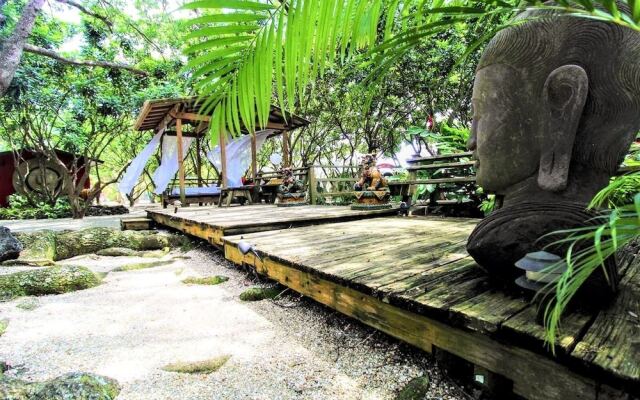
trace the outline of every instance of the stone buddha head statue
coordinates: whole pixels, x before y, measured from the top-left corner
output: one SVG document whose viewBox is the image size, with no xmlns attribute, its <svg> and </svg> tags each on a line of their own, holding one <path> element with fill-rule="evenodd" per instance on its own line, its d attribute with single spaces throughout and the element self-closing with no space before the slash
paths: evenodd
<svg viewBox="0 0 640 400">
<path fill-rule="evenodd" d="M 542 245 L 538 238 L 553 231 L 584 225 L 593 215 L 586 211 L 586 206 L 596 193 L 606 185 L 619 166 L 640 127 L 640 32 L 613 24 L 546 11 L 529 11 L 517 16 L 517 24 L 498 33 L 487 46 L 478 65 L 473 92 L 474 117 L 469 147 L 477 155 L 477 183 L 488 192 L 496 194 L 502 206 L 479 225 L 469 239 L 468 250 L 478 263 L 494 275 L 510 279 L 518 273 L 513 264 L 526 253 L 539 250 Z"/>
</svg>

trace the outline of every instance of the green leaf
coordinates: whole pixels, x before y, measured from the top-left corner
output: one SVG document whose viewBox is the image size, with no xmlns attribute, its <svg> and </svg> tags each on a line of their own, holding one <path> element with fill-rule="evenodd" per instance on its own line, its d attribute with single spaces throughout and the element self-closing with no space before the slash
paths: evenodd
<svg viewBox="0 0 640 400">
<path fill-rule="evenodd" d="M 271 10 L 275 8 L 274 6 L 270 4 L 244 0 L 203 0 L 187 3 L 181 7 L 186 10 L 193 9 L 222 9 L 245 10 Z"/>
<path fill-rule="evenodd" d="M 187 40 L 200 37 L 212 36 L 228 34 L 243 33 L 249 33 L 254 31 L 260 28 L 260 25 L 222 25 L 220 26 L 208 27 L 196 30 L 186 35 L 185 38 Z"/>
<path fill-rule="evenodd" d="M 247 36 L 240 36 L 226 37 L 213 39 L 200 43 L 190 46 L 183 52 L 186 54 L 190 54 L 205 50 L 214 49 L 227 45 L 239 43 L 249 41 L 253 39 L 253 36 L 245 35 Z"/>
</svg>

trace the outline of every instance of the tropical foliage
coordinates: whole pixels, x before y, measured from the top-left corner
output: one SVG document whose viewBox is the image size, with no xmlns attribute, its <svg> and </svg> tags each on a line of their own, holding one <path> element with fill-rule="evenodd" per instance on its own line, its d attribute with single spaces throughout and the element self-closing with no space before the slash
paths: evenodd
<svg viewBox="0 0 640 400">
<path fill-rule="evenodd" d="M 93 165 L 90 172 L 93 187 L 90 200 L 103 194 L 103 190 L 116 180 L 130 161 L 149 138 L 149 133 L 133 133 L 132 126 L 137 110 L 145 99 L 180 96 L 185 93 L 178 72 L 182 65 L 178 58 L 179 26 L 163 5 L 153 1 L 139 1 L 134 7 L 127 1 L 111 0 L 85 6 L 89 12 L 102 18 L 81 15 L 79 22 L 65 20 L 62 16 L 66 10 L 62 5 L 52 5 L 52 12 L 43 12 L 37 19 L 30 36 L 30 44 L 53 52 L 72 43 L 78 43 L 74 48 L 61 53 L 65 57 L 126 60 L 149 71 L 145 76 L 118 68 L 79 68 L 52 58 L 29 53 L 23 55 L 20 65 L 4 96 L 0 97 L 0 146 L 7 150 L 25 148 L 37 150 L 56 161 L 56 150 L 63 150 L 83 158 L 102 161 Z M 68 176 L 73 177 L 74 189 L 72 193 L 65 193 L 75 216 L 82 216 L 91 202 L 80 199 L 84 183 L 70 167 Z M 1 9 L 6 19 L 0 25 L 0 40 L 6 40 L 20 17 L 21 2 L 10 2 Z M 49 207 L 57 207 L 59 198 L 29 199 L 32 204 L 46 203 Z M 149 182 L 147 173 L 134 194 L 140 196 Z"/>
<path fill-rule="evenodd" d="M 507 25 L 503 22 L 516 11 L 528 8 L 560 10 L 576 16 L 609 21 L 640 31 L 640 4 L 633 0 L 628 0 L 628 10 L 619 8 L 616 2 L 605 0 L 559 0 L 552 4 L 529 0 L 523 2 L 495 1 L 487 3 L 461 0 L 328 0 L 320 2 L 301 0 L 267 2 L 256 0 L 198 0 L 186 4 L 183 8 L 197 11 L 198 16 L 190 21 L 191 29 L 185 38 L 190 42 L 185 51 L 190 58 L 187 65 L 197 91 L 202 95 L 205 106 L 213 111 L 212 136 L 224 129 L 238 133 L 243 125 L 253 131 L 257 126 L 265 126 L 273 93 L 282 108 L 293 109 L 306 101 L 316 78 L 321 77 L 336 63 L 355 62 L 373 65 L 368 81 L 380 81 L 392 65 L 423 41 L 460 24 L 479 23 L 488 19 L 493 22 L 478 41 L 469 47 L 470 51 Z"/>
</svg>

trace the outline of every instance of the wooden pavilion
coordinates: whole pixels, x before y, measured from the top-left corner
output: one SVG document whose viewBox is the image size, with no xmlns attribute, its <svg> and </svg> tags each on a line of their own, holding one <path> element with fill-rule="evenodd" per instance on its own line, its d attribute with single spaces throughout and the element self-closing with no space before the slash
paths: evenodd
<svg viewBox="0 0 640 400">
<path fill-rule="evenodd" d="M 177 136 L 178 170 L 180 193 L 180 200 L 186 205 L 184 154 L 182 142 L 182 137 L 194 137 L 196 144 L 196 154 L 195 161 L 198 186 L 202 186 L 202 161 L 201 157 L 202 141 L 206 136 L 211 116 L 203 113 L 197 97 L 189 97 L 185 98 L 163 99 L 145 101 L 134 126 L 135 131 L 142 131 L 152 130 L 155 134 L 162 132 L 163 135 Z M 283 152 L 283 166 L 289 166 L 290 162 L 288 155 L 290 143 L 289 132 L 295 129 L 308 125 L 310 121 L 286 112 L 272 105 L 267 125 L 262 129 L 274 131 L 267 138 L 281 135 Z M 220 155 L 222 167 L 220 173 L 222 191 L 227 189 L 227 166 L 225 134 L 219 134 L 219 141 Z M 242 134 L 251 134 L 251 177 L 255 183 L 257 176 L 257 157 L 256 132 L 251 133 L 243 128 Z M 194 127 L 188 132 L 184 131 L 185 124 Z"/>
</svg>

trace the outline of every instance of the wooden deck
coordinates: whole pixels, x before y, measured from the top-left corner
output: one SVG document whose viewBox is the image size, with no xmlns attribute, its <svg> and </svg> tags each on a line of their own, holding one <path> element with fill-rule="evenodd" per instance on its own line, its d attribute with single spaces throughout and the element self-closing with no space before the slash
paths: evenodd
<svg viewBox="0 0 640 400">
<path fill-rule="evenodd" d="M 465 252 L 465 243 L 477 220 L 386 217 L 246 234 L 224 237 L 225 257 L 234 262 L 252 265 L 260 272 L 300 293 L 371 326 L 427 351 L 440 351 L 461 357 L 479 368 L 508 379 L 517 395 L 531 399 L 623 399 L 626 392 L 638 397 L 640 390 L 640 261 L 631 257 L 623 262 L 624 276 L 619 297 L 610 308 L 595 315 L 572 314 L 565 319 L 557 357 L 552 355 L 544 348 L 542 327 L 535 324 L 535 309 L 517 293 L 492 290 L 484 273 Z M 261 258 L 241 254 L 237 248 L 240 239 L 253 244 Z M 219 234 L 217 228 L 210 232 L 197 225 L 184 231 L 204 238 Z M 159 222 L 170 220 L 172 214 L 157 214 L 151 216 Z M 271 226 L 282 225 L 281 215 L 269 217 Z M 211 216 L 218 226 L 227 226 L 223 216 Z M 195 215 L 181 210 L 177 218 L 194 219 Z M 233 217 L 250 223 L 252 214 Z M 305 215 L 303 208 L 290 211 L 298 215 Z M 335 211 L 335 217 L 350 213 Z"/>
<path fill-rule="evenodd" d="M 148 217 L 163 226 L 170 227 L 188 234 L 204 239 L 217 246 L 223 246 L 223 236 L 234 235 L 327 223 L 348 221 L 397 214 L 397 209 L 370 211 L 362 211 L 352 210 L 348 207 L 328 206 L 312 206 L 278 207 L 274 205 L 253 205 L 251 206 L 217 207 L 194 207 L 180 208 L 176 214 L 172 208 L 152 210 L 148 211 Z"/>
</svg>

